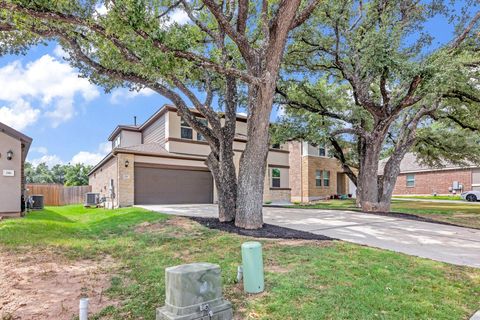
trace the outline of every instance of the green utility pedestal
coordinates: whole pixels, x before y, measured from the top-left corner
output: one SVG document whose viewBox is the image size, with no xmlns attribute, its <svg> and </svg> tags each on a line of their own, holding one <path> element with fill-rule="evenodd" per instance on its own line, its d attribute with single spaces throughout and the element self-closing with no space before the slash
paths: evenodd
<svg viewBox="0 0 480 320">
<path fill-rule="evenodd" d="M 262 252 L 262 248 L 261 243 L 257 242 L 244 242 L 241 247 L 242 255 L 243 275 L 244 291 L 248 293 L 259 293 L 264 291 L 264 273 Z"/>
</svg>

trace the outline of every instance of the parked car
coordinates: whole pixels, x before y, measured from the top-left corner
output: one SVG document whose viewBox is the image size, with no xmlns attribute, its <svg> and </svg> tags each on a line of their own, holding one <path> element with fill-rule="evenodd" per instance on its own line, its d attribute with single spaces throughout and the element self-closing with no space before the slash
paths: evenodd
<svg viewBox="0 0 480 320">
<path fill-rule="evenodd" d="M 480 201 L 480 191 L 466 191 L 468 192 L 463 192 L 461 195 L 462 199 L 472 202 Z"/>
</svg>

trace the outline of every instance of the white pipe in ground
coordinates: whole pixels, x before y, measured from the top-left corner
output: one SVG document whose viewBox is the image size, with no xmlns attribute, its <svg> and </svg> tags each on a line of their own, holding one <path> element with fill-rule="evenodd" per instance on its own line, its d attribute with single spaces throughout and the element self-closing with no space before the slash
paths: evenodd
<svg viewBox="0 0 480 320">
<path fill-rule="evenodd" d="M 89 299 L 87 298 L 82 298 L 81 300 L 80 298 L 79 309 L 79 320 L 88 320 L 88 305 Z"/>
</svg>

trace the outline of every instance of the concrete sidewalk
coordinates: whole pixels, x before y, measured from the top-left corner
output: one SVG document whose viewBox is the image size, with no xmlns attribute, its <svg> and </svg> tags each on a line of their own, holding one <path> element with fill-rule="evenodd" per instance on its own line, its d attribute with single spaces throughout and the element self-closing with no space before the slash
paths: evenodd
<svg viewBox="0 0 480 320">
<path fill-rule="evenodd" d="M 264 207 L 264 221 L 267 223 L 289 228 L 305 231 L 355 243 L 394 251 L 453 264 L 480 268 L 480 230 L 458 227 L 376 215 L 347 211 L 312 209 L 284 208 Z M 201 205 L 145 205 L 140 207 L 150 210 L 170 214 L 190 216 L 217 217 L 218 211 L 216 205 L 203 204 Z"/>
</svg>

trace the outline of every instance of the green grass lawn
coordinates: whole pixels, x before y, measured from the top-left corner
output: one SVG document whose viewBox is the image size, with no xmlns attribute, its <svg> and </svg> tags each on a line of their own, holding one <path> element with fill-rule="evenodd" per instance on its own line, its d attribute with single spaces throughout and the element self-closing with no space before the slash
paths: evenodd
<svg viewBox="0 0 480 320">
<path fill-rule="evenodd" d="M 461 196 L 457 195 L 439 195 L 435 196 L 431 195 L 407 195 L 403 195 L 401 196 L 394 196 L 394 198 L 406 198 L 417 199 L 436 200 L 449 200 L 460 201 L 462 200 Z"/>
<path fill-rule="evenodd" d="M 237 319 L 439 319 L 466 319 L 480 307 L 480 269 L 460 267 L 395 253 L 341 242 L 263 240 L 266 271 L 266 293 L 258 295 L 245 295 L 235 280 L 237 267 L 241 261 L 239 249 L 242 242 L 252 239 L 208 229 L 182 218 L 171 217 L 135 208 L 108 211 L 101 209 L 85 209 L 79 206 L 69 206 L 30 213 L 24 219 L 0 221 L 0 253 L 20 256 L 27 252 L 48 250 L 74 261 L 85 259 L 101 260 L 104 256 L 111 256 L 120 266 L 112 276 L 112 285 L 107 294 L 122 303 L 118 306 L 107 307 L 95 318 L 118 319 L 154 319 L 155 308 L 162 305 L 164 300 L 164 267 L 185 263 L 205 261 L 219 264 L 222 268 L 225 296 L 234 303 Z M 146 222 L 151 223 L 144 229 L 138 228 Z"/>
<path fill-rule="evenodd" d="M 401 200 L 392 200 L 391 212 L 409 213 L 436 220 L 469 227 L 480 228 L 480 205 L 465 203 L 434 202 Z M 330 200 L 320 201 L 314 204 L 304 205 L 297 205 L 294 207 L 303 208 L 336 209 L 359 211 L 360 209 L 355 207 L 355 201 L 351 199 L 346 200 Z"/>
</svg>

